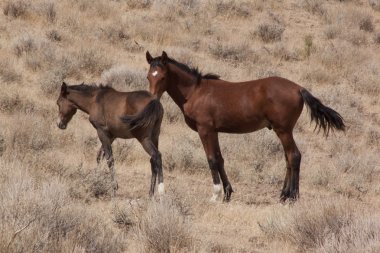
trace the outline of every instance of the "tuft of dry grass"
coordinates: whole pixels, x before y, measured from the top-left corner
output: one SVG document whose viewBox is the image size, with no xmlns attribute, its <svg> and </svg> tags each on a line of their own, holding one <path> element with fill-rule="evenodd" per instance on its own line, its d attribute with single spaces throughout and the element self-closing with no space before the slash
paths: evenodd
<svg viewBox="0 0 380 253">
<path fill-rule="evenodd" d="M 372 16 L 368 16 L 370 15 L 366 16 L 365 16 L 360 19 L 359 24 L 359 29 L 362 30 L 366 31 L 367 32 L 372 32 L 374 29 L 373 20 Z"/>
<path fill-rule="evenodd" d="M 76 252 L 122 252 L 125 246 L 122 242 L 122 234 L 120 234 L 91 211 L 81 208 L 69 201 L 68 190 L 64 182 L 54 179 L 47 182 L 37 183 L 31 175 L 27 168 L 26 169 L 19 163 L 4 163 L 2 160 L 0 176 L 2 180 L 0 198 L 2 204 L 0 207 L 0 225 L 4 231 L 0 236 L 0 252 L 22 252 L 31 249 L 49 252 L 65 252 L 69 251 Z"/>
<path fill-rule="evenodd" d="M 147 89 L 148 85 L 146 79 L 146 73 L 142 71 L 134 69 L 126 65 L 115 65 L 110 68 L 103 71 L 101 75 L 102 82 L 107 85 L 111 86 L 119 90 L 125 91 L 142 90 Z"/>
<path fill-rule="evenodd" d="M 371 9 L 377 10 L 375 11 L 380 11 L 380 0 L 368 0 L 369 5 L 373 8 Z"/>
<path fill-rule="evenodd" d="M 191 250 L 193 246 L 190 224 L 184 215 L 180 211 L 171 198 L 167 196 L 158 202 L 155 201 L 148 203 L 147 210 L 143 213 L 136 226 L 132 230 L 133 235 L 141 244 L 142 251 L 147 252 L 178 252 Z"/>
<path fill-rule="evenodd" d="M 13 63 L 10 61 L 5 60 L 0 62 L 0 73 L 1 81 L 8 84 L 13 83 L 20 82 L 22 78 L 22 76 L 14 67 Z"/>
<path fill-rule="evenodd" d="M 343 228 L 352 222 L 355 211 L 355 208 L 346 201 L 342 199 L 337 199 L 333 201 L 319 200 L 315 200 L 311 202 L 302 203 L 300 202 L 293 205 L 287 210 L 283 208 L 273 211 L 264 222 L 259 223 L 260 227 L 264 234 L 270 238 L 290 242 L 303 250 L 307 250 L 312 248 L 316 248 L 320 245 L 330 236 L 341 234 Z"/>
<path fill-rule="evenodd" d="M 324 1 L 322 0 L 302 0 L 301 3 L 302 6 L 308 11 L 313 14 L 324 15 L 326 11 L 324 5 Z"/>
<path fill-rule="evenodd" d="M 278 41 L 281 41 L 283 32 L 284 32 L 285 28 L 281 25 L 275 22 L 267 22 L 259 24 L 256 32 L 259 37 L 262 41 L 266 43 Z"/>
<path fill-rule="evenodd" d="M 26 15 L 29 7 L 30 7 L 30 3 L 27 2 L 29 1 L 22 0 L 19 0 L 15 1 L 8 1 L 6 2 L 4 8 L 3 6 L 3 11 L 4 15 L 14 17 L 12 18 L 16 18 L 21 17 Z"/>
</svg>

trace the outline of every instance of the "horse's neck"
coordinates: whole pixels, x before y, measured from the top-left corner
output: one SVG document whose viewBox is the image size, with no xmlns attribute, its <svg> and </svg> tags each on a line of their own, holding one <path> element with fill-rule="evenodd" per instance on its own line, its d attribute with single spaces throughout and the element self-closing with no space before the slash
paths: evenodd
<svg viewBox="0 0 380 253">
<path fill-rule="evenodd" d="M 183 112 L 183 106 L 191 96 L 194 91 L 197 84 L 197 82 L 196 78 L 174 66 L 173 69 L 170 74 L 169 83 L 167 91 L 169 95 L 180 108 Z"/>
<path fill-rule="evenodd" d="M 88 114 L 89 114 L 91 107 L 94 101 L 95 92 L 91 95 L 83 94 L 79 91 L 73 90 L 72 92 L 71 90 L 68 96 L 68 99 L 74 103 L 78 108 Z"/>
</svg>

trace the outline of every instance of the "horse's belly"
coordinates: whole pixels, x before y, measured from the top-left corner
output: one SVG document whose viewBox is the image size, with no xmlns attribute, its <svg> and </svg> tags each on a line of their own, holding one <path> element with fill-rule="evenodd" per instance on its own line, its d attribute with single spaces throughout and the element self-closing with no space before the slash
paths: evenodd
<svg viewBox="0 0 380 253">
<path fill-rule="evenodd" d="M 256 131 L 262 129 L 266 127 L 271 128 L 271 126 L 269 122 L 265 119 L 252 119 L 250 120 L 240 120 L 232 121 L 232 120 L 225 122 L 219 122 L 223 124 L 216 124 L 216 128 L 218 132 L 233 133 L 248 133 Z"/>
</svg>

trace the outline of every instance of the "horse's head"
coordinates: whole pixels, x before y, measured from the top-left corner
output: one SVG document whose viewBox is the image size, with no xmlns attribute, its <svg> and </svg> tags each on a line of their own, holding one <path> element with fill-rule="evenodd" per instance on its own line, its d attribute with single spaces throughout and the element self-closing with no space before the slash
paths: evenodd
<svg viewBox="0 0 380 253">
<path fill-rule="evenodd" d="M 162 95 L 167 89 L 168 84 L 168 80 L 167 76 L 168 72 L 168 59 L 169 59 L 165 51 L 163 51 L 161 56 L 154 58 L 150 55 L 149 51 L 146 52 L 146 57 L 147 61 L 150 65 L 150 68 L 147 77 L 148 78 L 150 87 L 149 88 L 151 93 L 159 99 Z"/>
<path fill-rule="evenodd" d="M 59 97 L 57 101 L 57 103 L 59 110 L 59 116 L 57 122 L 57 126 L 61 129 L 66 129 L 67 125 L 72 118 L 75 113 L 76 113 L 77 109 L 74 103 L 70 101 L 67 97 L 68 93 L 67 88 L 67 86 L 65 82 L 63 82 L 61 88 L 60 96 Z"/>
</svg>

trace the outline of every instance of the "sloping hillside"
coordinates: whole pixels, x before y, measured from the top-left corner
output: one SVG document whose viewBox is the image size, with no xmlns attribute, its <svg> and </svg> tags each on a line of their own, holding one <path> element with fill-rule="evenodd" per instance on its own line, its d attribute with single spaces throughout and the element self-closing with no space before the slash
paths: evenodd
<svg viewBox="0 0 380 253">
<path fill-rule="evenodd" d="M 380 252 L 380 240 L 380 0 L 283 0 L 220 0 L 181 0 L 175 1 L 153 0 L 82 0 L 40 1 L 0 1 L 0 229 L 0 252 L 274 252 Z M 206 159 L 199 137 L 185 125 L 181 112 L 166 94 L 162 99 L 165 113 L 160 140 L 160 150 L 163 156 L 166 197 L 161 199 L 149 200 L 150 167 L 149 158 L 136 140 L 116 140 L 113 145 L 119 189 L 115 198 L 111 199 L 107 165 L 96 166 L 95 156 L 100 144 L 86 114 L 78 111 L 64 132 L 55 126 L 58 111 L 56 100 L 63 80 L 71 84 L 86 83 L 104 83 L 124 91 L 148 88 L 146 50 L 157 56 L 164 50 L 176 60 L 200 68 L 204 73 L 213 72 L 230 81 L 242 81 L 278 75 L 304 86 L 324 103 L 341 113 L 347 125 L 346 134 L 336 133 L 326 138 L 314 131 L 305 107 L 293 134 L 302 153 L 300 189 L 301 200 L 294 204 L 280 204 L 279 197 L 285 173 L 285 161 L 281 145 L 273 132 L 267 129 L 244 135 L 219 134 L 226 168 L 235 192 L 230 203 L 210 203 L 212 182 Z"/>
</svg>

